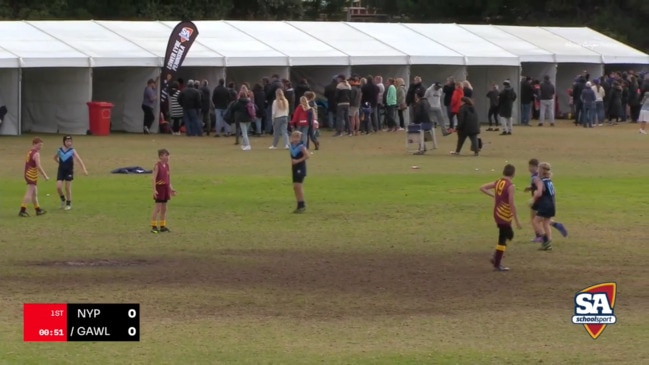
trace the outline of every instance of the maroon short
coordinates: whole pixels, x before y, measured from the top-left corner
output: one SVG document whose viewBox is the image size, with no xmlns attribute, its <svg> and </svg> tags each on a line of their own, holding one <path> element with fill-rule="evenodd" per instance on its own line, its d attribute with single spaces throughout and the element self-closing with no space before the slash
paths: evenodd
<svg viewBox="0 0 649 365">
<path fill-rule="evenodd" d="M 156 190 L 157 194 L 158 195 L 153 197 L 156 202 L 159 203 L 164 203 L 171 199 L 170 188 L 168 185 L 156 185 Z"/>
</svg>

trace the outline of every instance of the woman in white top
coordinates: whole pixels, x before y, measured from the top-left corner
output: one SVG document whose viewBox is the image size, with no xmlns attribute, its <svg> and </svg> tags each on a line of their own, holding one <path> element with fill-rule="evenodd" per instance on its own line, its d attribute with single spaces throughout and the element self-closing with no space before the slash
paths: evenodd
<svg viewBox="0 0 649 365">
<path fill-rule="evenodd" d="M 603 122 L 605 118 L 604 107 L 604 98 L 606 94 L 604 88 L 600 84 L 600 80 L 595 80 L 594 82 L 595 84 L 591 87 L 594 92 L 596 97 L 595 104 L 595 114 L 593 120 L 593 125 L 598 126 L 603 126 Z"/>
<path fill-rule="evenodd" d="M 647 91 L 644 95 L 642 100 L 642 104 L 639 116 L 639 119 L 638 119 L 641 124 L 641 128 L 638 132 L 642 134 L 647 134 L 646 130 L 646 126 L 649 121 L 649 91 Z"/>
<path fill-rule="evenodd" d="M 285 149 L 289 149 L 288 125 L 289 103 L 284 94 L 283 89 L 279 88 L 276 91 L 276 97 L 272 104 L 273 135 L 273 142 L 269 149 L 276 149 L 281 135 L 284 139 Z"/>
</svg>

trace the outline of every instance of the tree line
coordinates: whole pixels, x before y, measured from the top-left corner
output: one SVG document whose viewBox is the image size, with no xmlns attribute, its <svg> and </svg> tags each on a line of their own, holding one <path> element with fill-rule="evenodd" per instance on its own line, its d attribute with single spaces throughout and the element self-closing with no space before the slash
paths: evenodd
<svg viewBox="0 0 649 365">
<path fill-rule="evenodd" d="M 646 52 L 649 48 L 649 37 L 645 36 L 649 28 L 649 0 L 493 0 L 365 0 L 362 5 L 372 7 L 392 21 L 407 22 L 419 22 L 520 25 L 529 26 L 587 26 Z M 165 0 L 0 0 L 0 19 L 9 20 L 171 20 L 187 19 L 196 20 L 311 20 L 320 19 L 323 15 L 330 20 L 346 20 L 344 9 L 352 1 L 346 0 L 185 0 L 181 1 Z"/>
</svg>

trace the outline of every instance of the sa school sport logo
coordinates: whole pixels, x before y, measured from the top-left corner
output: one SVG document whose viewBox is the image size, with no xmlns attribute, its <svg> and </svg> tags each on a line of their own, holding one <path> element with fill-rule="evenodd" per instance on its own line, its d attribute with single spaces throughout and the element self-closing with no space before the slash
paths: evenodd
<svg viewBox="0 0 649 365">
<path fill-rule="evenodd" d="M 183 27 L 180 32 L 179 35 L 182 44 L 183 43 L 189 41 L 193 33 L 193 29 L 188 27 Z"/>
<path fill-rule="evenodd" d="M 616 283 L 611 282 L 607 283 L 603 283 L 591 286 L 576 293 L 574 300 L 575 308 L 574 315 L 571 323 L 583 325 L 588 333 L 593 339 L 597 339 L 605 329 L 607 325 L 616 323 L 616 317 L 613 310 L 615 305 L 616 293 Z"/>
</svg>

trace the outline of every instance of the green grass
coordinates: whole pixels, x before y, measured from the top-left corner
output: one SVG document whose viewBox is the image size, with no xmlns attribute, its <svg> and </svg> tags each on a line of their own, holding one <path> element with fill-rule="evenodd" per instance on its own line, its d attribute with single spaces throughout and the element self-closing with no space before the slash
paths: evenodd
<svg viewBox="0 0 649 365">
<path fill-rule="evenodd" d="M 649 350 L 642 341 L 649 329 L 648 319 L 646 222 L 649 199 L 645 193 L 648 176 L 643 154 L 649 141 L 630 126 L 584 129 L 565 124 L 554 128 L 519 128 L 509 137 L 483 132 L 485 146 L 481 158 L 448 156 L 456 137 L 441 138 L 439 149 L 421 157 L 405 154 L 403 134 L 392 133 L 366 137 L 322 138 L 322 148 L 309 159 L 306 183 L 307 214 L 291 215 L 294 206 L 287 151 L 268 151 L 269 138 L 253 138 L 253 151 L 244 153 L 228 139 L 122 135 L 107 137 L 75 137 L 75 145 L 87 164 L 90 176 L 76 175 L 72 212 L 60 212 L 53 182 L 39 181 L 41 205 L 50 212 L 46 216 L 24 219 L 16 217 L 24 188 L 22 177 L 23 160 L 32 136 L 1 138 L 0 172 L 0 294 L 0 364 L 563 364 L 639 364 L 649 361 Z M 141 341 L 137 343 L 23 343 L 22 303 L 38 303 L 95 302 L 136 302 L 141 304 Z M 531 239 L 524 188 L 528 183 L 526 161 L 533 156 L 552 163 L 557 191 L 557 219 L 568 225 L 569 238 L 556 235 L 553 253 L 538 252 Z M 511 273 L 494 273 L 487 262 L 498 235 L 491 217 L 492 201 L 478 191 L 480 185 L 497 178 L 506 162 L 516 164 L 517 204 L 523 225 L 504 257 Z M 153 167 L 158 147 L 171 150 L 172 181 L 179 194 L 170 202 L 168 221 L 173 233 L 153 235 L 148 230 L 151 211 L 150 176 L 110 175 L 109 170 L 122 166 Z M 571 324 L 574 293 L 592 284 L 610 281 L 618 282 L 617 324 L 609 326 L 595 342 L 581 326 Z M 57 171 L 51 156 L 60 143 L 60 136 L 45 136 L 44 167 L 52 179 Z M 134 263 L 126 266 L 72 267 L 54 262 L 117 260 Z"/>
</svg>

